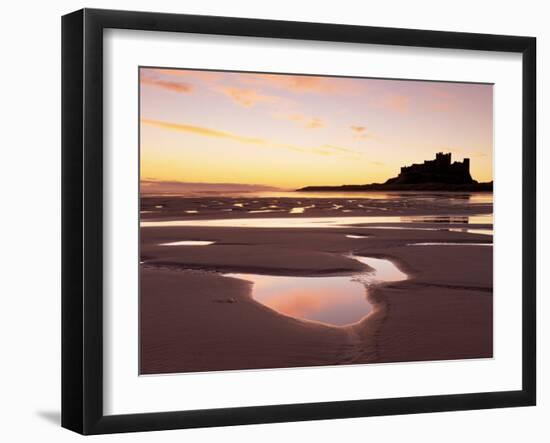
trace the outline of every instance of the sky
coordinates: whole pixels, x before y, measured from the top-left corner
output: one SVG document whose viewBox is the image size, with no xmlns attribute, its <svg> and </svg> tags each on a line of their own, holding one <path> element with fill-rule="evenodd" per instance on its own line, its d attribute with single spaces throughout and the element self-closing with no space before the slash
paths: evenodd
<svg viewBox="0 0 550 443">
<path fill-rule="evenodd" d="M 492 180 L 493 120 L 493 85 L 336 77 L 150 68 L 140 68 L 140 154 L 142 186 L 149 184 L 172 186 L 182 183 L 196 187 L 206 184 L 222 187 L 231 184 L 247 187 L 291 189 L 312 185 L 362 184 L 383 182 L 399 173 L 400 167 L 434 158 L 436 152 L 451 152 L 453 161 L 470 158 L 472 177 L 480 182 Z"/>
</svg>

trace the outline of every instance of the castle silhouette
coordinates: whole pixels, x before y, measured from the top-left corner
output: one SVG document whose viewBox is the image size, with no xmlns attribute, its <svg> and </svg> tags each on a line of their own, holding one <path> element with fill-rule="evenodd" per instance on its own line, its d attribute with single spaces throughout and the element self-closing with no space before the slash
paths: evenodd
<svg viewBox="0 0 550 443">
<path fill-rule="evenodd" d="M 470 176 L 470 158 L 464 158 L 462 162 L 451 162 L 451 153 L 438 152 L 433 160 L 427 160 L 422 163 L 401 167 L 399 175 L 382 183 L 376 183 L 357 185 L 325 186 L 307 186 L 297 190 L 308 192 L 326 191 L 328 192 L 379 191 L 448 191 L 467 192 L 484 191 L 493 192 L 493 182 L 479 183 Z"/>
<path fill-rule="evenodd" d="M 467 157 L 461 162 L 456 161 L 451 164 L 451 153 L 438 152 L 434 160 L 425 160 L 424 163 L 401 167 L 400 174 L 396 177 L 388 179 L 384 184 L 409 184 L 432 183 L 459 184 L 474 184 L 478 182 L 473 180 L 470 174 L 470 161 Z"/>
</svg>

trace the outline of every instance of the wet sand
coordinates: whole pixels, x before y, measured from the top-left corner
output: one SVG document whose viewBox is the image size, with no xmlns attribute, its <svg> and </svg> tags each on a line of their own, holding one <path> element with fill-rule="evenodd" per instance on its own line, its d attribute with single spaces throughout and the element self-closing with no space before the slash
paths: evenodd
<svg viewBox="0 0 550 443">
<path fill-rule="evenodd" d="M 424 223 L 401 223 L 323 228 L 157 227 L 141 228 L 141 370 L 143 374 L 310 366 L 492 357 L 492 245 L 492 236 L 447 230 L 464 226 L 491 229 L 487 224 L 466 225 L 459 219 L 446 220 Z M 285 316 L 259 303 L 251 297 L 253 285 L 245 280 L 227 277 L 226 273 L 317 276 L 354 274 L 371 270 L 368 266 L 348 256 L 352 253 L 359 256 L 388 258 L 409 276 L 407 280 L 375 286 L 364 292 L 373 308 L 366 317 L 351 325 L 337 326 Z M 447 202 L 420 198 L 416 200 L 387 202 L 372 210 L 371 215 L 451 215 L 462 216 L 491 213 L 493 207 L 486 202 L 475 203 L 470 200 Z M 229 217 L 218 209 L 208 216 L 184 213 L 201 205 L 214 205 L 202 199 L 172 199 L 162 197 L 163 204 L 157 198 L 143 199 L 142 211 L 162 205 L 157 211 L 142 213 L 142 220 L 199 219 Z M 311 208 L 293 215 L 297 217 L 331 215 L 347 206 L 341 208 L 320 210 Z M 159 246 L 164 243 L 185 240 L 215 242 L 206 246 Z M 408 246 L 413 243 L 435 243 L 439 242 L 468 243 L 463 245 Z M 315 200 L 315 206 L 333 207 L 334 202 Z M 298 200 L 285 202 L 285 217 Z M 258 217 L 250 210 L 240 211 L 239 217 Z M 235 204 L 234 199 L 226 199 L 222 210 Z M 374 199 L 351 204 L 376 205 Z M 257 198 L 259 208 L 270 205 Z M 258 213 L 262 216 L 276 217 L 274 213 Z M 346 235 L 367 237 L 352 239 Z M 338 212 L 341 217 L 351 214 Z"/>
</svg>

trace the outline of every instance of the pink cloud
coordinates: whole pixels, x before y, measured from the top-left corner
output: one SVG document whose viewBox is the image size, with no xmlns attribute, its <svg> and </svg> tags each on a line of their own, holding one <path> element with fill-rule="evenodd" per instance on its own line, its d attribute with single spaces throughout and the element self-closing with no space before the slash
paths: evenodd
<svg viewBox="0 0 550 443">
<path fill-rule="evenodd" d="M 249 84 L 255 84 L 296 93 L 310 93 L 327 94 L 346 93 L 353 92 L 356 88 L 349 79 L 314 76 L 299 75 L 267 74 L 248 74 L 244 73 L 239 76 L 239 81 Z"/>
<path fill-rule="evenodd" d="M 215 84 L 223 84 L 227 81 L 235 81 L 242 84 L 261 88 L 277 89 L 293 93 L 332 94 L 347 94 L 357 92 L 360 87 L 363 92 L 365 85 L 357 83 L 354 79 L 332 77 L 301 75 L 271 74 L 236 72 L 191 70 L 187 69 L 142 68 L 141 73 L 151 74 L 155 77 L 159 76 L 163 79 L 170 81 L 170 78 L 184 77 L 198 80 L 205 83 L 209 83 L 213 88 Z"/>
<path fill-rule="evenodd" d="M 178 69 L 151 68 L 142 68 L 142 72 L 149 72 L 162 75 L 176 77 L 182 77 L 193 78 L 198 79 L 204 81 L 209 81 L 214 82 L 218 81 L 223 77 L 223 73 L 219 72 L 198 70 Z"/>
<path fill-rule="evenodd" d="M 367 128 L 365 126 L 355 125 L 351 125 L 350 128 L 352 130 L 353 136 L 354 138 L 359 139 L 363 139 L 372 138 L 371 132 L 367 132 Z"/>
<path fill-rule="evenodd" d="M 380 105 L 385 108 L 395 112 L 403 113 L 407 112 L 409 108 L 410 100 L 407 96 L 399 95 L 395 95 L 394 94 L 385 96 L 380 102 Z"/>
<path fill-rule="evenodd" d="M 260 102 L 270 102 L 274 101 L 278 99 L 277 97 L 263 94 L 254 89 L 247 89 L 232 87 L 225 87 L 217 89 L 218 91 L 232 99 L 236 103 L 243 106 L 247 107 L 251 107 Z"/>
<path fill-rule="evenodd" d="M 189 93 L 193 91 L 193 86 L 185 82 L 171 81 L 147 77 L 142 75 L 140 79 L 141 84 L 149 85 L 157 87 L 179 93 Z"/>
</svg>

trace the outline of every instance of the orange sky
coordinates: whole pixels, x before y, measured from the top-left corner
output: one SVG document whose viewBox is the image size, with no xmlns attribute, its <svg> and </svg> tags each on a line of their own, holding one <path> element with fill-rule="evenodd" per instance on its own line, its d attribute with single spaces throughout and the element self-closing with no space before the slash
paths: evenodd
<svg viewBox="0 0 550 443">
<path fill-rule="evenodd" d="M 228 183 L 270 186 L 289 189 L 310 185 L 362 184 L 383 181 L 398 174 L 400 166 L 433 158 L 436 151 L 452 152 L 454 160 L 471 159 L 472 177 L 479 181 L 492 181 L 492 85 L 264 74 L 141 68 L 140 73 L 141 180 L 199 183 Z"/>
</svg>

